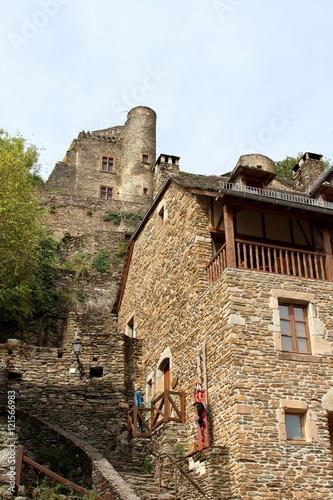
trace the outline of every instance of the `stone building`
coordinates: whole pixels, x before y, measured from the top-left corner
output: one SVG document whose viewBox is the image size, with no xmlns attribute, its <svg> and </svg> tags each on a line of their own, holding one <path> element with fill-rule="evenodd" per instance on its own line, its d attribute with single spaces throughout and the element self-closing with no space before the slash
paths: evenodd
<svg viewBox="0 0 333 500">
<path fill-rule="evenodd" d="M 293 182 L 276 176 L 274 161 L 262 155 L 243 155 L 232 172 L 223 176 L 193 175 L 179 171 L 179 157 L 168 154 L 156 155 L 156 113 L 149 108 L 140 106 L 130 111 L 125 125 L 99 131 L 81 132 L 67 151 L 64 161 L 57 164 L 39 197 L 45 206 L 53 236 L 61 243 L 61 283 L 71 299 L 68 309 L 51 313 L 19 339 L 6 339 L 0 331 L 0 393 L 16 392 L 19 438 L 33 455 L 31 428 L 45 435 L 45 426 L 62 428 L 72 441 L 94 446 L 117 467 L 124 458 L 141 465 L 148 456 L 166 484 L 173 487 L 173 460 L 176 456 L 188 478 L 177 481 L 184 498 L 198 498 L 199 490 L 210 499 L 252 500 L 294 498 L 333 499 L 333 420 L 332 353 L 333 331 L 332 317 L 333 265 L 332 260 L 333 168 L 323 171 L 320 156 L 307 152 L 295 168 Z M 129 491 L 122 492 L 109 481 L 115 499 L 158 498 L 158 492 L 132 497 Z M 110 258 L 110 269 L 102 274 L 91 265 L 107 251 Z M 200 427 L 194 400 L 200 396 L 209 417 Z M 88 271 L 77 278 L 77 269 L 68 267 L 80 255 Z M 73 352 L 73 341 L 80 339 L 84 347 L 78 359 Z M 6 401 L 2 400 L 0 420 L 0 437 L 4 429 Z M 144 399 L 139 406 L 133 406 L 134 391 Z M 5 457 L 5 446 L 1 446 L 0 457 Z M 126 265 L 123 257 L 129 244 Z"/>
<path fill-rule="evenodd" d="M 185 452 L 184 467 L 211 498 L 264 499 L 299 498 L 323 499 L 333 498 L 333 358 L 332 353 L 333 337 L 332 306 L 333 284 L 333 167 L 323 172 L 320 156 L 307 152 L 295 167 L 293 182 L 277 177 L 273 160 L 258 154 L 242 156 L 231 173 L 222 177 L 183 174 L 179 172 L 166 179 L 133 237 L 131 251 L 117 307 L 119 331 L 140 340 L 142 347 L 142 370 L 138 374 L 144 394 L 144 405 L 131 413 L 132 434 L 136 439 L 149 434 L 158 451 L 165 444 L 164 433 L 169 433 L 169 453 L 176 442 L 181 443 Z M 205 423 L 199 420 L 194 405 L 194 396 L 201 394 L 208 413 L 209 441 L 203 444 Z M 149 424 L 138 432 L 133 415 Z M 199 498 L 194 494 L 188 494 L 187 498 Z"/>
</svg>

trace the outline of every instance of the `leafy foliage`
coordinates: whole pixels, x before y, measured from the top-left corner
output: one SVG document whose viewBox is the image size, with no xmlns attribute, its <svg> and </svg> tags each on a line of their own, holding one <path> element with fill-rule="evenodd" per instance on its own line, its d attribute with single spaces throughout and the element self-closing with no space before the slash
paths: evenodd
<svg viewBox="0 0 333 500">
<path fill-rule="evenodd" d="M 38 175 L 37 161 L 38 155 L 36 148 L 27 144 L 21 136 L 11 137 L 4 131 L 0 129 L 0 289 L 0 313 L 1 323 L 19 327 L 28 319 L 32 318 L 48 308 L 56 296 L 54 262 L 56 251 L 55 243 L 47 236 L 43 221 L 43 213 L 39 206 L 34 189 Z"/>
<path fill-rule="evenodd" d="M 111 255 L 109 250 L 105 249 L 98 251 L 92 262 L 92 267 L 101 273 L 106 273 L 110 271 L 110 257 Z"/>
<path fill-rule="evenodd" d="M 122 258 L 126 256 L 128 249 L 129 245 L 127 241 L 121 241 L 123 242 L 119 242 L 118 247 L 116 254 L 117 257 Z"/>
<path fill-rule="evenodd" d="M 109 211 L 104 215 L 103 220 L 106 221 L 110 221 L 115 225 L 119 225 L 122 220 L 126 221 L 130 221 L 139 222 L 143 219 L 143 215 L 142 214 L 127 212 L 122 213 L 113 211 Z"/>
<path fill-rule="evenodd" d="M 62 264 L 61 268 L 63 269 L 70 270 L 75 272 L 75 281 L 88 275 L 91 270 L 91 266 L 88 261 L 88 257 L 86 253 L 81 250 L 79 250 L 73 257 L 67 260 Z"/>
<path fill-rule="evenodd" d="M 66 449 L 64 445 L 60 445 L 59 447 L 45 447 L 40 449 L 37 457 L 37 461 L 41 463 L 47 463 L 50 469 L 57 472 L 66 477 L 74 478 L 76 473 L 76 469 L 73 465 L 73 458 Z"/>
</svg>

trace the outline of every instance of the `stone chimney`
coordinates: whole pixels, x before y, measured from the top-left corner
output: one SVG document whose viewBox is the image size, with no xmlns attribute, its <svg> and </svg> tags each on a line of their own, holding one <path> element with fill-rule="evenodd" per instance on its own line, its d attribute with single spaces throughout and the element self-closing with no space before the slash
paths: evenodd
<svg viewBox="0 0 333 500">
<path fill-rule="evenodd" d="M 294 189 L 299 192 L 308 193 L 310 188 L 322 173 L 323 171 L 322 155 L 306 152 L 303 156 L 298 162 L 293 169 L 293 177 L 295 182 Z"/>
<path fill-rule="evenodd" d="M 180 157 L 169 155 L 164 154 L 160 154 L 156 162 L 154 170 L 154 194 L 155 196 L 161 186 L 168 176 L 174 176 L 179 175 L 179 161 Z"/>
</svg>

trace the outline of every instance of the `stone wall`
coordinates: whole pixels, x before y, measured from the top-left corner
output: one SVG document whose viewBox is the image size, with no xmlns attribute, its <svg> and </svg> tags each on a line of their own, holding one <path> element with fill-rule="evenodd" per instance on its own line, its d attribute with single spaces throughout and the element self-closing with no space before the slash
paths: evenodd
<svg viewBox="0 0 333 500">
<path fill-rule="evenodd" d="M 0 345 L 2 370 L 7 375 L 2 392 L 4 398 L 8 390 L 15 390 L 17 395 L 17 408 L 53 422 L 55 417 L 58 424 L 78 435 L 85 436 L 90 443 L 100 449 L 115 449 L 127 440 L 127 416 L 128 404 L 125 393 L 124 336 L 117 333 L 116 319 L 106 315 L 70 313 L 67 324 L 63 344 L 60 349 L 52 348 L 42 348 L 17 342 Z M 82 377 L 81 379 L 78 361 L 73 353 L 72 342 L 78 335 L 81 339 L 83 347 L 79 360 L 82 368 Z"/>
<path fill-rule="evenodd" d="M 329 391 L 333 374 L 331 301 L 333 284 L 260 272 L 232 269 L 227 269 L 213 285 L 208 286 L 205 268 L 211 257 L 211 249 L 209 208 L 204 199 L 190 195 L 173 184 L 159 203 L 135 243 L 127 284 L 119 314 L 119 330 L 124 333 L 127 319 L 134 314 L 136 322 L 136 334 L 143 342 L 143 356 L 146 378 L 152 377 L 156 395 L 161 385 L 158 379 L 163 354 L 170 356 L 171 378 L 177 380 L 176 390 L 184 390 L 186 394 L 186 424 L 188 444 L 192 443 L 195 418 L 192 395 L 197 381 L 197 349 L 205 341 L 207 365 L 209 421 L 212 447 L 222 447 L 229 454 L 231 495 L 246 500 L 261 498 L 302 498 L 304 490 L 313 500 L 333 498 L 333 467 L 326 410 L 321 401 Z M 310 306 L 316 313 L 310 330 L 313 352 L 312 356 L 285 356 L 277 346 L 276 310 L 273 306 L 278 295 L 295 300 L 296 293 L 306 293 L 311 302 Z M 305 402 L 318 438 L 292 445 L 281 438 L 279 432 L 281 409 L 285 401 Z M 155 227 L 160 207 L 164 207 L 164 221 L 160 228 Z M 214 498 L 228 498 L 216 489 Z"/>
</svg>

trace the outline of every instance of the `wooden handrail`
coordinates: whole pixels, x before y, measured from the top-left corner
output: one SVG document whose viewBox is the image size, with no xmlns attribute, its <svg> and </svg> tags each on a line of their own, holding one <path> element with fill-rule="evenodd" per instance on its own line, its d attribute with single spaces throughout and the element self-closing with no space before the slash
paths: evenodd
<svg viewBox="0 0 333 500">
<path fill-rule="evenodd" d="M 17 490 L 20 485 L 22 464 L 23 462 L 33 467 L 55 481 L 65 485 L 77 492 L 84 495 L 90 495 L 91 492 L 67 479 L 53 472 L 47 468 L 36 462 L 24 454 L 23 450 L 23 446 L 19 445 L 17 451 L 16 475 L 15 484 Z M 103 497 L 98 495 L 95 500 L 111 500 L 111 493 L 107 491 Z"/>
</svg>

